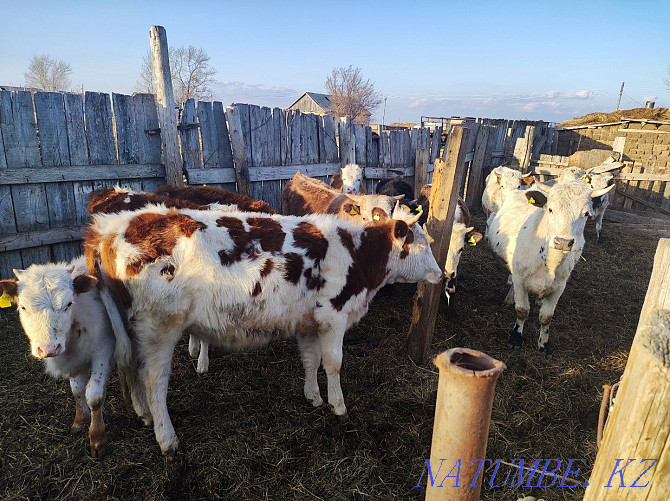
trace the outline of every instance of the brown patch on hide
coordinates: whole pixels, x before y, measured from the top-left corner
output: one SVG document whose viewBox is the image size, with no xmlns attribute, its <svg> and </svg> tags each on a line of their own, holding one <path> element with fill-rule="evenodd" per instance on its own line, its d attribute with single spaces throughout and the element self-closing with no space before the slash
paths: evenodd
<svg viewBox="0 0 670 501">
<path fill-rule="evenodd" d="M 302 221 L 292 231 L 295 245 L 306 250 L 306 256 L 318 263 L 325 258 L 328 248 L 329 242 L 315 225 Z"/>
<path fill-rule="evenodd" d="M 136 246 L 140 249 L 140 256 L 127 264 L 126 275 L 132 276 L 138 273 L 146 265 L 155 262 L 158 258 L 171 254 L 179 238 L 183 236 L 189 237 L 197 230 L 202 230 L 208 228 L 205 224 L 185 215 L 175 211 L 171 211 L 166 214 L 146 213 L 140 214 L 131 219 L 125 233 L 125 240 L 129 243 Z"/>
<path fill-rule="evenodd" d="M 88 210 L 90 214 L 94 214 L 98 213 L 109 214 L 116 213 L 127 210 L 133 211 L 144 207 L 148 204 L 166 204 L 166 199 L 162 196 L 151 193 L 140 192 L 131 194 L 124 192 L 118 192 L 110 188 L 101 188 L 92 192 L 89 196 Z M 169 205 L 174 207 L 195 209 L 200 208 L 197 204 L 187 203 L 182 205 Z"/>
<path fill-rule="evenodd" d="M 301 274 L 303 269 L 304 263 L 303 257 L 299 254 L 295 253 L 288 253 L 284 255 L 285 259 L 285 271 L 284 278 L 288 281 L 292 283 L 297 285 L 300 279 Z"/>
<path fill-rule="evenodd" d="M 269 275 L 272 271 L 274 267 L 274 263 L 271 259 L 267 259 L 264 264 L 263 268 L 262 268 L 260 273 L 260 277 L 263 278 Z"/>
<path fill-rule="evenodd" d="M 0 292 L 7 292 L 8 295 L 14 297 L 17 295 L 18 288 L 18 284 L 17 280 L 13 279 L 7 279 L 5 280 L 0 280 Z"/>
<path fill-rule="evenodd" d="M 405 240 L 403 244 L 402 250 L 400 254 L 400 259 L 405 259 L 409 254 L 410 249 L 411 245 L 414 241 L 414 235 L 412 231 L 408 231 Z"/>
<path fill-rule="evenodd" d="M 338 231 L 343 244 L 349 251 L 353 261 L 348 270 L 345 285 L 338 295 L 331 299 L 331 303 L 336 310 L 340 311 L 350 298 L 365 290 L 374 290 L 382 284 L 388 273 L 387 266 L 390 253 L 392 249 L 394 234 L 399 233 L 397 227 L 400 222 L 407 228 L 406 224 L 400 220 L 372 225 L 366 227 L 361 237 L 361 243 L 358 248 L 354 248 L 344 231 Z"/>
<path fill-rule="evenodd" d="M 339 171 L 331 178 L 330 187 L 336 190 L 341 191 L 343 190 L 343 182 L 342 178 L 341 171 Z"/>
<path fill-rule="evenodd" d="M 104 237 L 90 226 L 86 232 L 84 244 L 87 265 L 89 272 L 98 278 L 97 285 L 100 289 L 103 285 L 101 266 L 104 271 L 107 278 L 106 283 L 116 302 L 125 308 L 129 308 L 132 304 L 132 298 L 129 293 L 123 282 L 119 277 L 116 267 L 116 252 L 112 245 L 117 236 L 115 233 L 109 234 Z"/>
<path fill-rule="evenodd" d="M 304 276 L 306 280 L 306 285 L 309 290 L 320 290 L 325 284 L 326 280 L 322 278 L 318 272 L 316 272 L 311 268 L 307 268 L 305 271 Z"/>
<path fill-rule="evenodd" d="M 248 218 L 246 222 L 250 225 L 249 240 L 259 242 L 263 251 L 268 252 L 281 252 L 285 239 L 285 235 L 279 222 L 269 218 Z"/>
<path fill-rule="evenodd" d="M 256 283 L 252 292 L 252 297 L 254 297 L 260 295 L 262 291 L 262 288 L 260 282 L 256 282 Z"/>
<path fill-rule="evenodd" d="M 350 254 L 353 254 L 355 250 L 353 238 L 350 232 L 343 228 L 337 227 L 337 232 L 344 247 L 348 250 Z"/>
<path fill-rule="evenodd" d="M 190 208 L 206 208 L 209 204 L 216 203 L 223 205 L 236 205 L 238 210 L 248 212 L 259 212 L 271 214 L 278 213 L 270 205 L 263 201 L 256 200 L 248 196 L 220 188 L 207 186 L 190 186 L 178 187 L 165 185 L 158 188 L 156 194 L 170 203 L 170 206 L 178 206 L 173 204 L 183 205 L 184 209 L 189 204 L 195 206 Z"/>
<path fill-rule="evenodd" d="M 331 203 L 337 196 L 341 194 L 324 183 L 318 180 L 303 175 L 298 171 L 295 176 L 287 183 L 282 191 L 282 208 L 284 214 L 300 216 L 311 213 L 329 213 L 328 208 Z"/>
</svg>

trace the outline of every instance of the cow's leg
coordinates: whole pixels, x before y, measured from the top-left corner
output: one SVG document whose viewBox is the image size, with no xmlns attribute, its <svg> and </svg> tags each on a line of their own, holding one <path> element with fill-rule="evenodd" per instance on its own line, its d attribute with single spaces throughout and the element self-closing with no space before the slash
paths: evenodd
<svg viewBox="0 0 670 501">
<path fill-rule="evenodd" d="M 323 403 L 318 384 L 317 377 L 318 369 L 321 362 L 321 347 L 319 339 L 315 333 L 305 335 L 301 334 L 297 335 L 298 344 L 305 373 L 304 394 L 307 399 L 315 407 L 320 407 Z"/>
<path fill-rule="evenodd" d="M 517 351 L 522 346 L 523 340 L 522 335 L 524 325 L 530 310 L 530 305 L 528 295 L 528 293 L 525 288 L 518 284 L 513 285 L 514 293 L 516 315 L 517 319 L 515 325 L 511 331 L 508 343 L 509 347 Z"/>
<path fill-rule="evenodd" d="M 105 397 L 106 387 L 112 365 L 111 359 L 93 359 L 91 374 L 86 389 L 86 401 L 91 410 L 91 423 L 89 429 L 89 438 L 91 455 L 94 459 L 102 457 L 107 440 L 105 426 L 102 413 L 103 405 Z"/>
<path fill-rule="evenodd" d="M 189 344 L 188 348 L 189 354 L 192 358 L 198 358 L 199 355 L 200 343 L 199 339 L 193 335 L 189 335 Z"/>
<path fill-rule="evenodd" d="M 333 409 L 334 414 L 341 416 L 345 415 L 347 412 L 340 383 L 340 372 L 342 361 L 342 351 L 344 332 L 344 326 L 333 326 L 325 332 L 319 332 L 319 340 L 321 349 L 323 366 L 327 374 L 328 388 L 328 402 Z"/>
<path fill-rule="evenodd" d="M 549 359 L 552 358 L 552 347 L 549 341 L 549 330 L 557 303 L 565 287 L 565 282 L 557 290 L 545 296 L 539 313 L 540 333 L 538 340 L 538 350 L 546 355 L 544 356 Z"/>
<path fill-rule="evenodd" d="M 71 428 L 73 432 L 79 431 L 88 424 L 91 416 L 90 409 L 87 404 L 85 399 L 86 385 L 88 381 L 88 374 L 83 373 L 69 379 L 71 390 L 75 400 L 75 417 Z"/>
<path fill-rule="evenodd" d="M 455 272 L 452 272 L 450 277 L 446 280 L 444 292 L 447 299 L 448 306 L 447 313 L 448 318 L 452 318 L 452 319 L 456 317 L 456 309 L 455 295 L 457 287 L 457 277 Z"/>
<path fill-rule="evenodd" d="M 502 304 L 505 306 L 510 306 L 514 304 L 514 288 L 513 284 L 512 275 L 510 274 L 507 281 L 508 285 L 510 285 L 510 288 Z"/>
<path fill-rule="evenodd" d="M 205 341 L 200 341 L 200 350 L 198 358 L 197 366 L 196 370 L 199 374 L 203 374 L 208 372 L 209 366 L 209 358 L 208 354 L 209 350 L 209 343 Z"/>
<path fill-rule="evenodd" d="M 601 234 L 603 220 L 604 214 L 604 210 L 599 210 L 596 216 L 595 221 L 595 226 L 597 237 L 597 243 L 602 243 L 602 239 Z"/>
<path fill-rule="evenodd" d="M 172 456 L 176 454 L 178 442 L 167 408 L 167 392 L 172 359 L 175 347 L 181 336 L 182 326 L 180 321 L 167 321 L 156 326 L 150 320 L 146 322 L 136 322 L 136 332 L 139 344 L 139 351 L 144 361 L 143 367 L 139 370 L 141 380 L 144 382 L 145 390 L 149 408 L 153 419 L 155 436 L 163 454 L 167 456 Z"/>
</svg>

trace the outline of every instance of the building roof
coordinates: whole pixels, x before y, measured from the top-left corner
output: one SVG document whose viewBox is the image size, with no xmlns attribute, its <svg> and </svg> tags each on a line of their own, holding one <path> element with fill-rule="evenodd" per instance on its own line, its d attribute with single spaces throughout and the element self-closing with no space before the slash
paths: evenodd
<svg viewBox="0 0 670 501">
<path fill-rule="evenodd" d="M 312 92 L 305 92 L 304 94 L 288 107 L 291 108 L 306 95 L 310 97 L 318 106 L 322 108 L 324 112 L 331 110 L 332 106 L 329 95 L 320 93 Z"/>
<path fill-rule="evenodd" d="M 639 123 L 648 123 L 658 125 L 666 125 L 670 124 L 670 121 L 664 121 L 652 120 L 640 118 L 622 118 L 621 120 L 612 122 L 598 123 L 587 124 L 574 126 L 564 127 L 559 127 L 566 130 L 570 130 L 590 128 L 592 129 L 601 127 L 628 123 L 632 122 Z"/>
</svg>

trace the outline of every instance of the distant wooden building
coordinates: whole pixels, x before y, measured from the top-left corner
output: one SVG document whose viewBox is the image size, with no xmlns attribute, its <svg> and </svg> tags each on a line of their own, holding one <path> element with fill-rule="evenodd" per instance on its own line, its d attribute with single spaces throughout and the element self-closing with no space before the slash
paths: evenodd
<svg viewBox="0 0 670 501">
<path fill-rule="evenodd" d="M 317 114 L 323 115 L 332 113 L 332 106 L 329 95 L 320 93 L 310 92 L 305 92 L 301 97 L 288 107 L 288 109 L 295 110 L 300 110 L 301 112 Z"/>
</svg>

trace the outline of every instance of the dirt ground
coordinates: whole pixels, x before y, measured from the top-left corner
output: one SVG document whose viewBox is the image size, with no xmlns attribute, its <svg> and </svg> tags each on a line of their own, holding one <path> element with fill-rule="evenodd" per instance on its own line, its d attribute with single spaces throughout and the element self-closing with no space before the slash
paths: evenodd
<svg viewBox="0 0 670 501">
<path fill-rule="evenodd" d="M 124 408 L 115 374 L 110 383 L 105 411 L 109 443 L 104 459 L 91 460 L 85 433 L 70 434 L 74 410 L 68 382 L 50 380 L 30 354 L 15 313 L 4 310 L 0 319 L 0 495 L 1 499 L 305 499 L 424 499 L 426 480 L 416 489 L 431 442 L 437 375 L 432 363 L 417 367 L 403 353 L 415 286 L 406 283 L 381 292 L 360 324 L 351 329 L 345 340 L 342 385 L 350 416 L 344 423 L 323 407 L 315 410 L 302 396 L 302 367 L 294 341 L 278 342 L 256 353 L 226 353 L 213 349 L 209 375 L 198 376 L 187 352 L 187 340 L 178 345 L 167 403 L 180 441 L 180 453 L 174 461 L 164 461 L 151 429 L 146 428 Z M 525 332 L 526 345 L 517 353 L 507 350 L 506 339 L 515 319 L 513 309 L 499 305 L 507 292 L 506 275 L 484 243 L 463 252 L 457 322 L 445 319 L 446 303 L 443 299 L 432 348 L 433 355 L 451 347 L 463 346 L 481 350 L 508 364 L 497 385 L 487 452 L 487 458 L 560 458 L 565 466 L 569 458 L 585 458 L 587 469 L 572 477 L 585 481 L 595 458 L 596 427 L 602 384 L 616 382 L 623 371 L 648 283 L 657 241 L 653 236 L 607 229 L 604 225 L 604 244 L 596 245 L 593 226 L 587 227 L 584 259 L 577 266 L 556 311 L 551 333 L 555 359 L 546 361 L 533 347 L 539 328 L 535 306 Z M 582 499 L 583 488 L 491 488 L 484 486 L 482 500 L 515 500 L 523 494 L 552 499 Z M 474 217 L 477 229 L 484 232 L 484 217 Z M 320 374 L 320 384 L 325 398 L 325 376 Z"/>
</svg>

